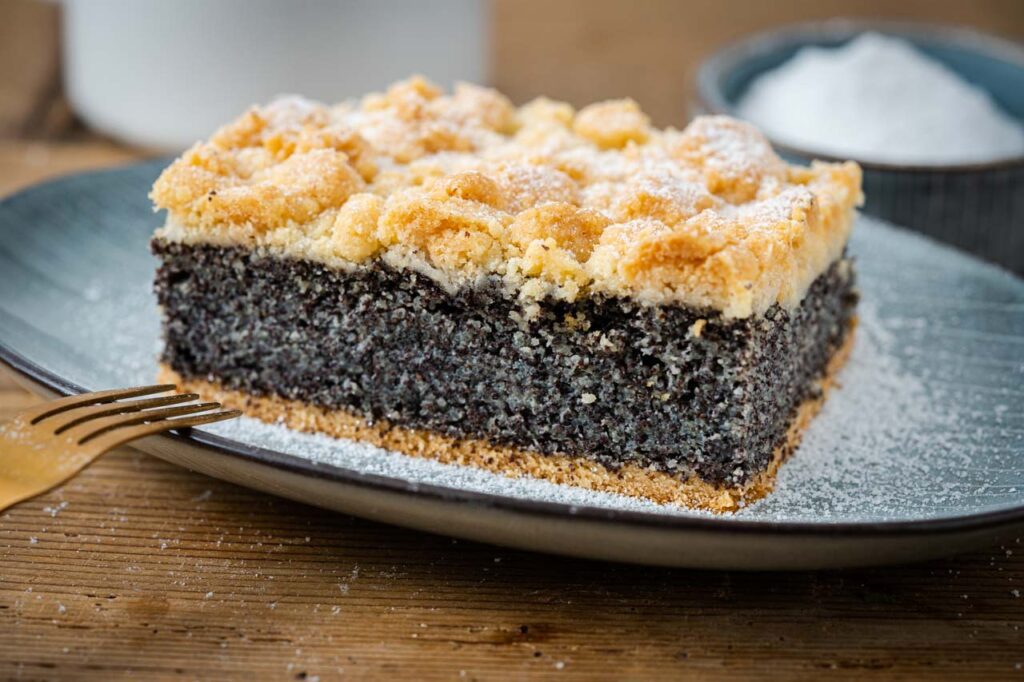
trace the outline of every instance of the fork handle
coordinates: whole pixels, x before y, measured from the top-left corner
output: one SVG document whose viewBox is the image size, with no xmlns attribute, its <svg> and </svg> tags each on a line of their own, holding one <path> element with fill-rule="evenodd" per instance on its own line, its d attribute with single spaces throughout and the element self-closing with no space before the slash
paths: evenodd
<svg viewBox="0 0 1024 682">
<path fill-rule="evenodd" d="M 20 502 L 46 492 L 70 479 L 104 452 L 71 447 L 60 457 L 15 457 L 3 451 L 3 443 L 0 439 L 0 512 Z"/>
</svg>

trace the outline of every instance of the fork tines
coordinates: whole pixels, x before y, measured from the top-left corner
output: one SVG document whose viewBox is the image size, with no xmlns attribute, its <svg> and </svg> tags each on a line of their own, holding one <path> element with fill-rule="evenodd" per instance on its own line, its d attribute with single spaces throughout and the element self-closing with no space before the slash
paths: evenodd
<svg viewBox="0 0 1024 682">
<path fill-rule="evenodd" d="M 61 434 L 77 443 L 82 444 L 101 438 L 112 443 L 125 441 L 166 430 L 200 425 L 234 417 L 241 413 L 236 410 L 221 410 L 221 404 L 216 402 L 195 402 L 200 396 L 194 393 L 175 394 L 135 400 L 130 399 L 171 391 L 176 388 L 172 383 L 74 395 L 44 404 L 24 415 L 29 422 L 54 434 Z"/>
</svg>

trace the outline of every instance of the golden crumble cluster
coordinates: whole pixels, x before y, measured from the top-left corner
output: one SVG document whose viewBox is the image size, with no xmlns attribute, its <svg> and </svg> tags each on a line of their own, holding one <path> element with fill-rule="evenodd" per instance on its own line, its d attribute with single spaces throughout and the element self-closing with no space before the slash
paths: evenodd
<svg viewBox="0 0 1024 682">
<path fill-rule="evenodd" d="M 347 269 L 377 257 L 397 267 L 413 267 L 452 287 L 488 275 L 498 277 L 527 303 L 549 297 L 571 300 L 588 293 L 631 296 L 654 303 L 670 302 L 716 309 L 731 317 L 745 317 L 777 304 L 796 305 L 812 281 L 842 253 L 860 197 L 860 170 L 854 163 L 788 167 L 753 126 L 725 117 L 699 117 L 684 130 L 656 129 L 632 99 L 602 102 L 574 111 L 570 105 L 542 98 L 517 108 L 495 90 L 460 83 L 450 96 L 420 77 L 397 83 L 385 93 L 330 107 L 291 97 L 251 110 L 184 154 L 157 179 L 150 197 L 170 215 L 159 236 L 172 241 L 240 245 Z"/>
</svg>

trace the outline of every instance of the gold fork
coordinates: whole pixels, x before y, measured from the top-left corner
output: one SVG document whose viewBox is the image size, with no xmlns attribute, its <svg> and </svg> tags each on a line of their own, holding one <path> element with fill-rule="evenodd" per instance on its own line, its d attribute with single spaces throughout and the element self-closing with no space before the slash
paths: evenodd
<svg viewBox="0 0 1024 682">
<path fill-rule="evenodd" d="M 214 402 L 193 402 L 200 397 L 194 393 L 166 395 L 135 400 L 128 400 L 176 390 L 173 383 L 86 393 L 58 399 L 35 406 L 15 416 L 13 420 L 0 426 L 0 512 L 14 504 L 47 491 L 70 478 L 100 455 L 126 442 L 165 431 L 201 425 L 236 417 L 241 413 L 236 410 L 220 410 L 221 404 Z"/>
</svg>

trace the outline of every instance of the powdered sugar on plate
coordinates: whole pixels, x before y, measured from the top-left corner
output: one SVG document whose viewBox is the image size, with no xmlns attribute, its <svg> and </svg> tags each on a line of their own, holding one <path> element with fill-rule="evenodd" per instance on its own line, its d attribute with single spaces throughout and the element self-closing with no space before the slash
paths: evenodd
<svg viewBox="0 0 1024 682">
<path fill-rule="evenodd" d="M 913 254 L 897 248 L 906 241 L 918 250 L 933 250 L 935 258 L 959 257 L 950 250 L 862 219 L 854 251 L 860 256 L 863 299 L 854 350 L 820 416 L 811 424 L 796 455 L 782 468 L 775 493 L 728 518 L 820 522 L 905 519 L 944 516 L 983 496 L 989 503 L 1019 499 L 1015 490 L 1024 488 L 1024 471 L 1018 463 L 1024 424 L 1021 414 L 1021 391 L 1014 386 L 1024 373 L 1023 338 L 1005 338 L 1005 350 L 993 341 L 986 356 L 963 352 L 978 329 L 947 329 L 929 322 L 929 317 L 940 324 L 957 315 L 977 316 L 961 299 L 928 297 L 926 286 L 902 287 L 900 278 L 932 277 L 940 272 L 915 270 Z M 699 512 L 524 478 L 512 479 L 471 468 L 405 456 L 367 445 L 302 433 L 248 419 L 208 426 L 210 432 L 250 445 L 300 456 L 315 462 L 409 482 L 545 502 L 690 516 Z M 1024 329 L 1023 298 L 1004 303 L 989 302 L 993 319 L 1009 315 L 1015 328 Z M 993 371 L 1003 373 L 1009 380 L 983 385 Z M 975 366 L 977 390 L 968 382 Z M 907 255 L 910 260 L 893 269 L 893 265 Z M 991 464 L 979 469 L 976 457 Z M 925 295 L 908 303 L 908 295 Z"/>
</svg>

